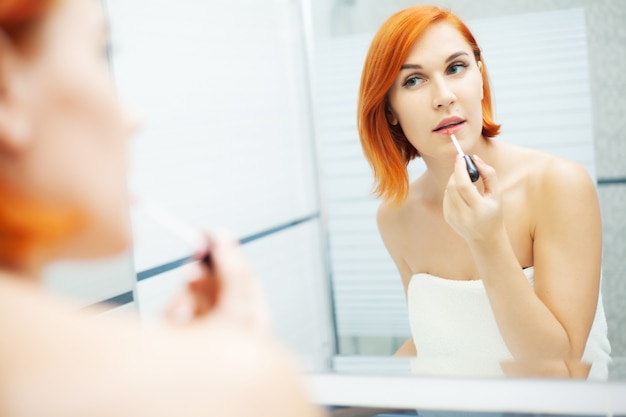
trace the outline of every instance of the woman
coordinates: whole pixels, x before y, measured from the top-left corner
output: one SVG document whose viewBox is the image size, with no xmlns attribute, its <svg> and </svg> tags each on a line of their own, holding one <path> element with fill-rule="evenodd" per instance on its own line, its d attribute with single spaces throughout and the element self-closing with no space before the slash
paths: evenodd
<svg viewBox="0 0 626 417">
<path fill-rule="evenodd" d="M 107 61 L 107 27 L 99 3 L 92 0 L 0 0 L 0 330 L 0 416 L 87 416 L 313 415 L 317 413 L 307 404 L 293 365 L 266 330 L 265 312 L 253 274 L 232 237 L 215 237 L 212 252 L 212 269 L 200 268 L 186 292 L 171 306 L 172 325 L 162 330 L 142 330 L 135 321 L 109 318 L 87 319 L 72 311 L 72 305 L 42 292 L 39 280 L 43 267 L 58 258 L 94 258 L 114 254 L 127 249 L 130 241 L 125 188 L 126 141 L 135 124 L 116 96 Z"/>
<path fill-rule="evenodd" d="M 548 154 L 494 140 L 501 127 L 494 122 L 486 65 L 474 37 L 458 17 L 437 7 L 417 6 L 398 12 L 382 25 L 372 42 L 363 68 L 358 105 L 358 127 L 364 153 L 374 171 L 376 194 L 383 199 L 376 216 L 380 234 L 401 275 L 407 297 L 413 340 L 406 341 L 397 354 L 476 362 L 494 360 L 521 363 L 563 363 L 570 374 L 578 374 L 580 361 L 593 362 L 593 376 L 605 377 L 609 349 L 603 311 L 598 307 L 597 324 L 593 326 L 599 295 L 601 259 L 601 226 L 599 206 L 593 182 L 580 165 Z M 473 156 L 481 178 L 474 184 L 469 178 L 465 160 L 459 156 L 450 138 L 454 134 L 465 154 Z M 424 174 L 409 184 L 406 164 L 420 156 L 427 168 Z"/>
</svg>

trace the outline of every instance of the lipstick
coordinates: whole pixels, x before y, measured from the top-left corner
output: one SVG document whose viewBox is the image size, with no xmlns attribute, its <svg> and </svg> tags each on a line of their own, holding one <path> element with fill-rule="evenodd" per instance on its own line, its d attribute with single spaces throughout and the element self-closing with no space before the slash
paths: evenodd
<svg viewBox="0 0 626 417">
<path fill-rule="evenodd" d="M 465 155 L 458 142 L 454 134 L 450 132 L 450 137 L 453 143 L 456 148 L 459 155 L 462 156 L 465 161 L 467 170 L 469 175 L 472 182 L 476 182 L 479 178 L 479 172 L 474 162 L 469 155 Z"/>
</svg>

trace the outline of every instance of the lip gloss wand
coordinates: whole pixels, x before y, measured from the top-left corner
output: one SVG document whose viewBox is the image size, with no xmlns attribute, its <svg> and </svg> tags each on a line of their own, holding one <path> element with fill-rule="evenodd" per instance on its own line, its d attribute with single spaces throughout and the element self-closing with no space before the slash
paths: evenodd
<svg viewBox="0 0 626 417">
<path fill-rule="evenodd" d="M 166 230 L 186 243 L 195 251 L 193 258 L 199 260 L 210 268 L 212 267 L 211 248 L 211 242 L 209 238 L 154 203 L 146 199 L 133 195 L 131 198 L 131 203 L 134 208 L 151 219 Z"/>
<path fill-rule="evenodd" d="M 450 137 L 458 152 L 460 156 L 462 156 L 465 160 L 468 173 L 472 182 L 476 182 L 479 178 L 479 172 L 473 160 L 469 155 L 465 155 L 458 142 L 454 134 L 450 134 Z"/>
</svg>

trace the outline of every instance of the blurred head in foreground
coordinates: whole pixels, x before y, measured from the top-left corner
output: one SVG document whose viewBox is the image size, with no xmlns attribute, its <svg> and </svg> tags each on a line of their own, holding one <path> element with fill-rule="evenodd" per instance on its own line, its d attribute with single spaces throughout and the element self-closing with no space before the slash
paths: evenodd
<svg viewBox="0 0 626 417">
<path fill-rule="evenodd" d="M 116 94 L 107 58 L 108 44 L 108 27 L 100 3 L 92 0 L 0 0 L 0 267 L 35 275 L 46 263 L 57 258 L 91 258 L 110 255 L 127 249 L 130 239 L 126 200 L 126 142 L 135 125 Z"/>
</svg>

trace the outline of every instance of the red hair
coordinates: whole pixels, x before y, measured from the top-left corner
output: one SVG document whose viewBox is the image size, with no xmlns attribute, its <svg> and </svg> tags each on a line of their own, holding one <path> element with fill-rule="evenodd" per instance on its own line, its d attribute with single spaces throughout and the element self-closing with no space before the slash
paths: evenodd
<svg viewBox="0 0 626 417">
<path fill-rule="evenodd" d="M 0 265 L 11 267 L 19 266 L 28 260 L 28 256 L 33 256 L 33 251 L 36 247 L 42 250 L 50 250 L 71 232 L 77 229 L 80 222 L 78 215 L 68 213 L 64 210 L 53 208 L 24 196 L 6 184 L 4 180 L 0 177 Z M 10 41 L 19 46 L 24 39 L 33 33 L 38 23 L 57 1 L 53 0 L 0 0 L 0 30 Z"/>
<path fill-rule="evenodd" d="M 0 30 L 14 42 L 18 43 L 23 35 L 27 35 L 31 33 L 34 25 L 43 18 L 46 13 L 59 1 L 57 0 L 0 0 Z"/>
<path fill-rule="evenodd" d="M 387 95 L 399 73 L 412 46 L 432 24 L 443 22 L 450 24 L 456 28 L 466 40 L 473 51 L 476 61 L 482 63 L 483 94 L 482 107 L 482 135 L 486 138 L 495 137 L 499 132 L 500 126 L 494 122 L 489 81 L 486 67 L 475 39 L 465 24 L 456 16 L 450 12 L 433 6 L 415 6 L 403 10 L 390 17 L 380 28 L 372 41 L 364 64 L 358 98 L 357 123 L 362 149 L 374 172 L 374 194 L 397 205 L 408 195 L 409 183 L 407 166 L 410 161 L 419 156 L 419 152 L 408 140 L 399 125 L 394 126 L 389 123 L 387 117 Z"/>
</svg>

